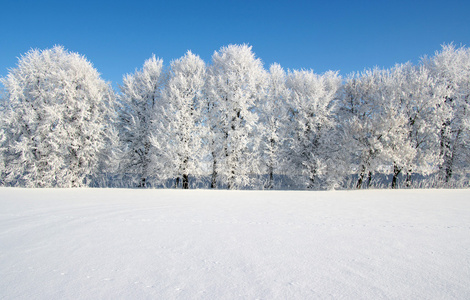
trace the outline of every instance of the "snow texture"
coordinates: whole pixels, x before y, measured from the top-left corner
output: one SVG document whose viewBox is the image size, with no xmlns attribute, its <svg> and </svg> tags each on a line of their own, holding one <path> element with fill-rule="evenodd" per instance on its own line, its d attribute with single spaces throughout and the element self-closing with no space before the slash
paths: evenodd
<svg viewBox="0 0 470 300">
<path fill-rule="evenodd" d="M 30 189 L 0 188 L 0 298 L 5 299 L 386 299 L 470 299 L 470 190 L 433 190 L 297 192 L 144 190 L 106 189 Z"/>
</svg>

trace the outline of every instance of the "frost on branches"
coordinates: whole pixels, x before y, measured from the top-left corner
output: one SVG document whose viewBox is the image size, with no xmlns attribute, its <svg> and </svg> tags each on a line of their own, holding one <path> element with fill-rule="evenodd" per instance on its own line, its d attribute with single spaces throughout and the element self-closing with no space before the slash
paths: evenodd
<svg viewBox="0 0 470 300">
<path fill-rule="evenodd" d="M 344 95 L 342 107 L 344 114 L 345 143 L 349 146 L 351 167 L 353 171 L 358 173 L 356 188 L 361 188 L 367 177 L 367 186 L 371 183 L 372 175 L 376 173 L 393 174 L 392 187 L 396 186 L 396 179 L 403 168 L 410 163 L 414 154 L 414 150 L 410 144 L 406 127 L 408 121 L 406 117 L 401 111 L 400 97 L 396 94 L 395 78 L 390 70 L 373 69 L 364 71 L 361 75 L 352 75 L 347 81 L 344 87 Z"/>
<path fill-rule="evenodd" d="M 206 72 L 205 63 L 197 56 L 188 51 L 185 56 L 172 62 L 168 81 L 163 92 L 161 104 L 156 107 L 158 118 L 153 126 L 151 142 L 156 151 L 152 161 L 158 173 L 163 174 L 162 180 L 174 179 L 174 187 L 189 188 L 190 175 L 196 178 L 203 176 L 202 164 L 206 154 L 204 141 L 206 134 L 206 121 L 203 114 L 207 107 L 203 94 Z"/>
<path fill-rule="evenodd" d="M 289 132 L 287 133 L 288 143 L 288 149 L 285 155 L 287 163 L 286 167 L 290 176 L 298 178 L 306 188 L 311 189 L 318 187 L 318 179 L 324 176 L 324 170 L 326 167 L 330 153 L 328 148 L 329 136 L 333 132 L 335 124 L 333 118 L 334 108 L 333 101 L 340 87 L 341 79 L 336 72 L 328 72 L 322 75 L 315 74 L 311 71 L 302 70 L 304 71 L 293 71 L 288 75 L 286 84 L 290 92 L 287 103 Z"/>
<path fill-rule="evenodd" d="M 97 172 L 101 152 L 107 147 L 109 129 L 112 125 L 114 108 L 114 93 L 108 84 L 101 79 L 98 73 L 86 59 L 78 54 L 69 52 L 58 46 L 43 51 L 33 50 L 21 57 L 16 68 L 12 69 L 7 77 L 2 80 L 5 90 L 6 110 L 3 116 L 4 143 L 4 180 L 13 185 L 24 185 L 30 187 L 75 187 L 87 185 L 87 179 Z"/>
<path fill-rule="evenodd" d="M 115 93 L 85 58 L 60 47 L 42 51 L 33 50 L 21 57 L 17 66 L 4 78 L 0 106 L 0 184 L 8 186 L 51 187 L 101 186 L 146 187 L 256 189 L 303 189 L 389 187 L 393 188 L 425 186 L 439 187 L 468 186 L 470 177 L 470 49 L 447 44 L 432 57 L 422 59 L 419 64 L 399 64 L 387 69 L 371 69 L 350 75 L 344 80 L 335 72 L 330 71 L 320 75 L 308 70 L 285 70 L 278 64 L 273 64 L 267 71 L 248 45 L 230 45 L 214 52 L 211 63 L 206 65 L 202 59 L 189 51 L 165 68 L 162 60 L 153 56 L 144 63 L 142 69 L 125 76 L 119 92 Z"/>
<path fill-rule="evenodd" d="M 440 166 L 440 175 L 443 181 L 448 182 L 454 174 L 465 174 L 470 169 L 470 71 L 470 49 L 465 47 L 456 48 L 453 44 L 442 46 L 442 51 L 436 53 L 434 57 L 430 59 L 425 59 L 424 63 L 430 69 L 437 80 L 446 87 L 445 105 L 450 109 L 450 113 L 441 124 L 440 139 L 440 153 L 444 161 Z"/>
<path fill-rule="evenodd" d="M 258 157 L 259 137 L 256 133 L 258 120 L 258 115 L 255 110 L 259 103 L 261 96 L 265 74 L 261 61 L 255 57 L 248 45 L 231 45 L 222 48 L 212 56 L 212 64 L 209 69 L 206 91 L 209 100 L 209 121 L 211 128 L 211 151 L 213 155 L 213 175 L 222 180 L 226 185 L 228 189 L 234 189 L 252 185 L 252 176 L 258 174 Z"/>
<path fill-rule="evenodd" d="M 270 68 L 267 78 L 265 97 L 260 105 L 260 113 L 259 128 L 262 133 L 260 136 L 262 137 L 260 147 L 261 153 L 260 153 L 263 164 L 260 170 L 268 176 L 264 187 L 268 189 L 274 189 L 274 175 L 283 173 L 283 169 L 284 155 L 283 151 L 286 143 L 287 125 L 288 118 L 287 113 L 287 107 L 289 91 L 286 85 L 286 73 L 279 64 L 273 64 Z"/>
<path fill-rule="evenodd" d="M 392 75 L 395 105 L 400 113 L 407 121 L 403 124 L 404 128 L 404 135 L 403 139 L 407 142 L 406 146 L 401 146 L 399 150 L 408 152 L 407 158 L 399 165 L 395 165 L 395 178 L 401 171 L 406 174 L 405 184 L 408 188 L 411 184 L 411 178 L 412 174 L 429 175 L 436 171 L 441 162 L 441 158 L 439 154 L 439 134 L 441 126 L 450 116 L 450 111 L 445 103 L 446 88 L 434 77 L 429 69 L 422 65 L 413 67 L 410 63 L 402 65 L 397 65 L 392 71 Z"/>
<path fill-rule="evenodd" d="M 121 174 L 129 174 L 132 176 L 138 176 L 138 187 L 146 187 L 148 183 L 148 178 L 155 175 L 151 160 L 153 148 L 152 143 L 152 134 L 153 124 L 162 116 L 157 116 L 156 106 L 160 105 L 162 89 L 165 82 L 165 74 L 163 70 L 163 61 L 152 56 L 150 59 L 146 60 L 142 69 L 132 74 L 128 74 L 124 78 L 119 97 L 120 108 L 119 119 L 119 129 L 123 152 L 120 164 Z"/>
</svg>

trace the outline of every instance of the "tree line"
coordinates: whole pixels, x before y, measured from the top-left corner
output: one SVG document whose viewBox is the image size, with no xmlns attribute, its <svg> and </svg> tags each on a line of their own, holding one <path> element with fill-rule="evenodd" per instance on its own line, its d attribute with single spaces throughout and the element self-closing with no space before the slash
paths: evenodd
<svg viewBox="0 0 470 300">
<path fill-rule="evenodd" d="M 431 57 L 423 57 L 418 64 L 398 64 L 388 69 L 368 69 L 343 78 L 335 71 L 317 74 L 310 70 L 285 70 L 278 64 L 272 64 L 267 71 L 248 45 L 230 45 L 214 52 L 211 63 L 207 64 L 198 56 L 189 51 L 165 67 L 162 60 L 153 56 L 144 63 L 142 68 L 124 77 L 118 91 L 114 91 L 109 83 L 105 82 L 86 58 L 59 46 L 44 50 L 31 50 L 20 58 L 17 66 L 1 81 L 3 85 L 0 108 L 0 184 L 5 186 L 50 187 L 110 186 L 147 187 L 255 189 L 293 188 L 297 189 L 364 188 L 371 186 L 374 178 L 382 178 L 391 188 L 416 186 L 417 181 L 431 178 L 435 186 L 466 180 L 470 164 L 470 48 L 445 45 Z"/>
</svg>

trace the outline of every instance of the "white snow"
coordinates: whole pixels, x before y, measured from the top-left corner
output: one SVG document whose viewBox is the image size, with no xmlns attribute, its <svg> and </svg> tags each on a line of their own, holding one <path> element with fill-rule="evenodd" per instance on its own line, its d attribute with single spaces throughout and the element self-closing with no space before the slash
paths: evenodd
<svg viewBox="0 0 470 300">
<path fill-rule="evenodd" d="M 312 192 L 132 190 L 120 189 L 28 189 L 0 188 L 0 299 L 380 299 L 470 299 L 470 190 L 388 190 Z"/>
</svg>

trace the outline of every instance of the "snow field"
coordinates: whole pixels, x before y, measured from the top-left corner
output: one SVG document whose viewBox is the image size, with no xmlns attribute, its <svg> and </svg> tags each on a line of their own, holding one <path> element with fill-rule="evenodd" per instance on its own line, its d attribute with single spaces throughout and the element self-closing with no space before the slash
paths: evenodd
<svg viewBox="0 0 470 300">
<path fill-rule="evenodd" d="M 470 299 L 470 190 L 386 190 L 315 192 L 170 190 L 94 189 L 28 189 L 0 188 L 0 299 L 379 299 Z"/>
</svg>

